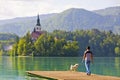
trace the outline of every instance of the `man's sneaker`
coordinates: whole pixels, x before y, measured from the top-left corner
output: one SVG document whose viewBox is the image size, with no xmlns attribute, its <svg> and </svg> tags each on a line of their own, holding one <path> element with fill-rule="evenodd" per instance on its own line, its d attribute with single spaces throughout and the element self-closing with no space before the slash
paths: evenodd
<svg viewBox="0 0 120 80">
<path fill-rule="evenodd" d="M 88 76 L 92 75 L 90 74 L 92 73 L 87 73 Z"/>
</svg>

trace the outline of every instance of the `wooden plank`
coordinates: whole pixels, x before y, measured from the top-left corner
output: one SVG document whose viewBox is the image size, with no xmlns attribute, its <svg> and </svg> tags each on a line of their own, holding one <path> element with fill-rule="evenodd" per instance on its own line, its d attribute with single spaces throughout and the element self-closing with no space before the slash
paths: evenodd
<svg viewBox="0 0 120 80">
<path fill-rule="evenodd" d="M 78 72 L 64 71 L 26 71 L 27 73 L 31 75 L 35 75 L 42 78 L 56 80 L 120 80 L 120 77 L 106 76 L 99 75 L 93 74 L 90 76 L 86 75 L 86 73 L 82 72 Z"/>
</svg>

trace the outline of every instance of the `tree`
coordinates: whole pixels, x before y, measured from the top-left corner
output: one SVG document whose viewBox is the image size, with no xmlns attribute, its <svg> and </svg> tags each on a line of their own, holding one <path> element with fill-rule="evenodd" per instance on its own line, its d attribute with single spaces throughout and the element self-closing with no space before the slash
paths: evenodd
<svg viewBox="0 0 120 80">
<path fill-rule="evenodd" d="M 64 45 L 63 49 L 64 47 L 65 56 L 78 56 L 79 52 L 78 53 L 79 49 L 78 42 L 74 41 L 70 42 L 66 42 L 68 43 L 65 45 Z"/>
<path fill-rule="evenodd" d="M 118 47 L 116 47 L 115 50 L 116 55 L 120 55 L 120 48 Z"/>
<path fill-rule="evenodd" d="M 67 31 L 69 32 L 58 30 L 54 31 L 51 33 L 42 34 L 34 43 L 31 40 L 31 36 L 29 31 L 25 36 L 20 39 L 18 39 L 13 47 L 12 51 L 14 54 L 15 55 L 26 55 L 43 56 L 77 56 L 78 54 L 82 54 L 82 56 L 85 49 L 87 45 L 91 46 L 91 50 L 93 51 L 95 57 L 96 56 L 113 56 L 120 55 L 120 35 L 113 34 L 112 32 L 103 32 L 96 29 L 92 29 L 94 30 L 79 30 L 71 32 Z M 80 51 L 79 49 L 80 46 Z"/>
<path fill-rule="evenodd" d="M 27 32 L 26 36 L 24 36 L 25 41 L 24 46 L 24 55 L 32 55 L 34 49 L 32 39 L 31 41 L 31 37 L 30 32 Z"/>
<path fill-rule="evenodd" d="M 54 49 L 53 54 L 55 56 L 64 56 L 65 54 L 63 50 L 64 45 L 66 45 L 66 43 L 67 43 L 65 39 L 58 39 L 56 40 L 55 41 L 55 42 L 53 46 Z"/>
<path fill-rule="evenodd" d="M 24 55 L 25 54 L 24 51 L 25 53 L 24 47 L 25 49 L 25 44 L 26 42 L 24 38 L 21 38 L 19 41 L 18 45 L 17 54 L 20 55 Z"/>
<path fill-rule="evenodd" d="M 46 43 L 45 37 L 46 37 L 44 34 L 40 36 L 37 40 L 34 45 L 36 49 L 36 54 L 34 55 L 39 56 L 43 56 L 45 52 L 45 48 L 44 47 Z"/>
<path fill-rule="evenodd" d="M 10 52 L 10 55 L 13 56 L 17 56 L 18 55 L 17 52 L 18 46 L 16 42 L 13 46 L 13 48 Z"/>
</svg>

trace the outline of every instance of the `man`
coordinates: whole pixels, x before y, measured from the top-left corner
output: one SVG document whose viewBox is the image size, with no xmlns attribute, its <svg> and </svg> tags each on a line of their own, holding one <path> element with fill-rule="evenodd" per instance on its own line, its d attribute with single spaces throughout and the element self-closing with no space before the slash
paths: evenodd
<svg viewBox="0 0 120 80">
<path fill-rule="evenodd" d="M 90 63 L 93 62 L 93 55 L 91 51 L 90 52 L 90 47 L 89 45 L 84 53 L 83 60 L 85 60 L 85 64 L 87 75 L 91 75 L 90 67 Z"/>
</svg>

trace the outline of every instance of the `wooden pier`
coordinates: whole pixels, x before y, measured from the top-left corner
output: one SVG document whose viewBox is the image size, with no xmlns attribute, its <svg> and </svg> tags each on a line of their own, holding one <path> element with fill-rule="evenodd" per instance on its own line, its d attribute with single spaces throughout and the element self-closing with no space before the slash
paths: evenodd
<svg viewBox="0 0 120 80">
<path fill-rule="evenodd" d="M 89 76 L 85 74 L 87 73 L 82 72 L 78 72 L 66 71 L 26 71 L 27 75 L 33 75 L 38 77 L 47 79 L 52 80 L 120 80 L 120 77 L 106 76 L 99 75 L 93 74 Z"/>
</svg>

